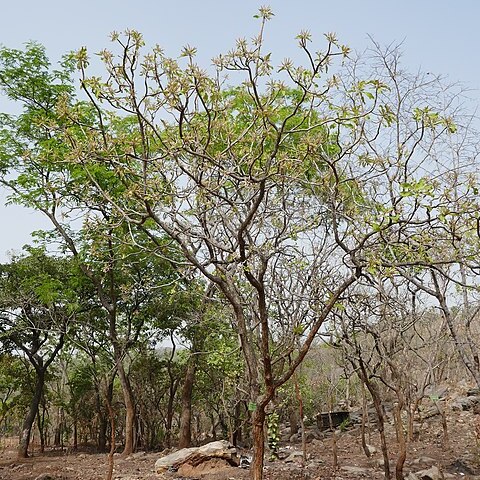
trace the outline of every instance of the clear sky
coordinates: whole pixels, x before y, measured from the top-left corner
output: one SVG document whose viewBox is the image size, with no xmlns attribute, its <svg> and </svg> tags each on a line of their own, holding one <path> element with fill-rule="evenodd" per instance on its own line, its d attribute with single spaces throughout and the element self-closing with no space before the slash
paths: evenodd
<svg viewBox="0 0 480 480">
<path fill-rule="evenodd" d="M 448 0 L 298 0 L 244 1 L 218 0 L 84 0 L 80 1 L 56 0 L 9 0 L 2 3 L 0 11 L 0 44 L 9 47 L 21 48 L 26 41 L 35 40 L 44 44 L 52 60 L 58 60 L 63 53 L 86 46 L 92 53 L 109 46 L 108 33 L 133 28 L 143 32 L 148 47 L 158 43 L 173 57 L 184 44 L 198 47 L 198 60 L 207 66 L 210 58 L 231 49 L 236 38 L 253 36 L 257 30 L 258 22 L 253 17 L 259 6 L 266 4 L 273 9 L 275 16 L 267 28 L 268 45 L 277 60 L 287 57 L 295 58 L 299 53 L 294 37 L 302 29 L 310 30 L 319 49 L 323 44 L 322 33 L 335 32 L 340 41 L 355 50 L 362 50 L 369 45 L 369 34 L 381 44 L 402 43 L 404 67 L 413 71 L 422 70 L 443 74 L 451 81 L 460 81 L 473 90 L 470 95 L 474 103 L 480 101 L 480 58 L 478 54 L 480 6 L 479 0 L 462 0 L 455 2 Z M 30 231 L 48 227 L 48 223 L 40 215 L 15 206 L 4 207 L 5 193 L 0 192 L 0 221 L 3 226 L 0 237 L 0 261 L 4 261 L 8 250 L 17 250 L 30 241 Z"/>
</svg>

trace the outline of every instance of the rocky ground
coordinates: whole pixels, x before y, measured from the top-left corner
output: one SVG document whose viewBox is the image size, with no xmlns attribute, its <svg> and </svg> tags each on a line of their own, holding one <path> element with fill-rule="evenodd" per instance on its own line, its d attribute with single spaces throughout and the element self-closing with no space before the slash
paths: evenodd
<svg viewBox="0 0 480 480">
<path fill-rule="evenodd" d="M 440 415 L 429 416 L 435 412 L 431 405 L 425 404 L 424 417 L 428 417 L 420 428 L 418 441 L 410 443 L 404 472 L 407 480 L 436 479 L 480 479 L 480 445 L 478 436 L 480 431 L 480 394 L 471 391 L 469 395 L 451 395 L 442 402 L 447 413 L 448 439 L 444 438 Z M 327 479 L 332 478 L 348 480 L 365 478 L 372 479 L 384 479 L 378 434 L 373 430 L 368 441 L 373 454 L 367 459 L 360 445 L 360 430 L 358 426 L 354 426 L 337 434 L 338 467 L 333 469 L 332 433 L 320 432 L 314 428 L 310 429 L 306 464 L 302 465 L 301 445 L 296 438 L 284 439 L 281 445 L 280 460 L 266 462 L 265 480 Z M 5 448 L 0 455 L 0 479 L 17 480 L 88 480 L 105 479 L 108 468 L 108 456 L 99 454 L 52 452 L 24 460 L 16 460 L 13 448 Z M 176 472 L 155 473 L 154 467 L 161 454 L 138 452 L 124 459 L 115 454 L 113 480 L 176 480 L 190 478 L 216 480 L 249 479 L 248 469 L 227 466 L 221 459 L 195 466 L 185 465 Z M 393 473 L 397 452 L 393 426 L 387 424 L 387 434 L 389 441 Z"/>
</svg>

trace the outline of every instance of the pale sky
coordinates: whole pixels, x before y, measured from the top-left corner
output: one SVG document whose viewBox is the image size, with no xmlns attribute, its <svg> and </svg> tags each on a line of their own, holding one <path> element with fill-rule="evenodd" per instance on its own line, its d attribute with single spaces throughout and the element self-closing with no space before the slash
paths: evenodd
<svg viewBox="0 0 480 480">
<path fill-rule="evenodd" d="M 338 0 L 334 1 L 314 0 L 231 1 L 227 0 L 129 0 L 84 0 L 80 1 L 56 0 L 11 0 L 2 2 L 0 17 L 0 44 L 8 47 L 21 48 L 26 41 L 34 40 L 44 44 L 51 59 L 55 61 L 65 52 L 86 46 L 92 53 L 109 46 L 108 34 L 113 30 L 136 29 L 143 33 L 148 47 L 158 43 L 172 56 L 177 54 L 183 45 L 189 44 L 198 47 L 198 60 L 207 67 L 211 58 L 230 49 L 236 38 L 254 36 L 259 22 L 252 17 L 261 5 L 269 5 L 276 14 L 266 29 L 267 45 L 278 61 L 285 57 L 297 58 L 299 52 L 294 37 L 303 29 L 310 30 L 319 49 L 323 46 L 323 33 L 335 32 L 340 41 L 355 50 L 364 50 L 369 44 L 369 34 L 380 44 L 402 43 L 404 67 L 414 72 L 420 69 L 447 76 L 450 81 L 460 81 L 473 91 L 469 94 L 474 105 L 480 101 L 480 58 L 478 54 L 480 3 L 476 0 L 461 0 L 455 3 L 450 0 Z M 0 220 L 3 226 L 0 238 L 0 261 L 5 261 L 7 250 L 20 250 L 23 244 L 30 243 L 30 231 L 50 226 L 39 214 L 14 206 L 4 207 L 5 193 L 0 191 Z"/>
</svg>

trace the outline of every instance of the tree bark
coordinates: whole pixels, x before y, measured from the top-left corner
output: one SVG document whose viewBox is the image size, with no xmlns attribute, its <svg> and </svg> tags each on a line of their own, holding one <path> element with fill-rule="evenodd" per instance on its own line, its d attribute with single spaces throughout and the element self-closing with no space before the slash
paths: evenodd
<svg viewBox="0 0 480 480">
<path fill-rule="evenodd" d="M 378 428 L 380 436 L 382 453 L 384 462 L 384 472 L 386 480 L 391 480 L 390 464 L 389 461 L 388 448 L 384 429 L 385 419 L 384 411 L 381 398 L 378 392 L 377 387 L 369 378 L 362 359 L 360 358 L 358 361 L 360 369 L 358 373 L 362 381 L 367 388 L 373 400 L 378 422 Z"/>
<path fill-rule="evenodd" d="M 37 374 L 36 379 L 34 395 L 31 401 L 28 413 L 24 420 L 19 440 L 18 454 L 18 458 L 28 458 L 28 451 L 33 423 L 37 414 L 44 387 L 45 379 L 45 370 L 37 370 Z"/>
<path fill-rule="evenodd" d="M 179 448 L 187 448 L 191 446 L 191 428 L 192 406 L 192 397 L 196 368 L 196 355 L 191 355 L 188 362 L 184 383 L 182 391 L 181 402 L 182 407 L 180 420 L 179 443 Z"/>
<path fill-rule="evenodd" d="M 396 480 L 404 480 L 403 470 L 407 454 L 407 449 L 406 442 L 401 415 L 402 405 L 400 401 L 395 408 L 395 419 L 396 431 L 398 440 L 399 448 L 399 455 L 396 464 L 395 468 L 395 472 Z"/>
<path fill-rule="evenodd" d="M 263 476 L 264 458 L 265 448 L 264 427 L 266 415 L 264 406 L 257 405 L 257 410 L 254 411 L 253 416 L 253 443 L 254 453 L 252 467 L 251 471 L 253 480 L 262 480 Z"/>
<path fill-rule="evenodd" d="M 117 369 L 124 399 L 126 413 L 125 416 L 125 442 L 122 456 L 127 456 L 133 453 L 134 445 L 134 434 L 135 412 L 135 408 L 133 391 L 123 365 L 123 361 L 120 355 L 116 353 L 116 357 Z"/>
</svg>

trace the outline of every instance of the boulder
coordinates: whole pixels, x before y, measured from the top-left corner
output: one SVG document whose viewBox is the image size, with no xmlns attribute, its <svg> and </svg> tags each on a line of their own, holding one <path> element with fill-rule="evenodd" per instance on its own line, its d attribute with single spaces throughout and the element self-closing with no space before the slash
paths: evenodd
<svg viewBox="0 0 480 480">
<path fill-rule="evenodd" d="M 177 473 L 183 477 L 191 478 L 195 478 L 199 476 L 205 476 L 220 473 L 225 471 L 231 469 L 232 465 L 226 460 L 221 458 L 210 458 L 197 465 L 193 465 L 187 462 L 181 465 L 178 469 Z"/>
<path fill-rule="evenodd" d="M 428 469 L 423 470 L 418 472 L 415 472 L 415 475 L 421 480 L 443 480 L 444 478 L 443 474 L 442 473 L 437 466 L 433 466 Z"/>
<path fill-rule="evenodd" d="M 212 459 L 223 459 L 231 465 L 237 466 L 237 451 L 235 447 L 227 441 L 222 440 L 209 443 L 200 447 L 185 448 L 165 456 L 157 460 L 155 464 L 155 472 L 160 473 L 168 471 L 177 471 L 183 465 L 188 463 L 190 466 L 197 467 L 201 464 Z"/>
</svg>

